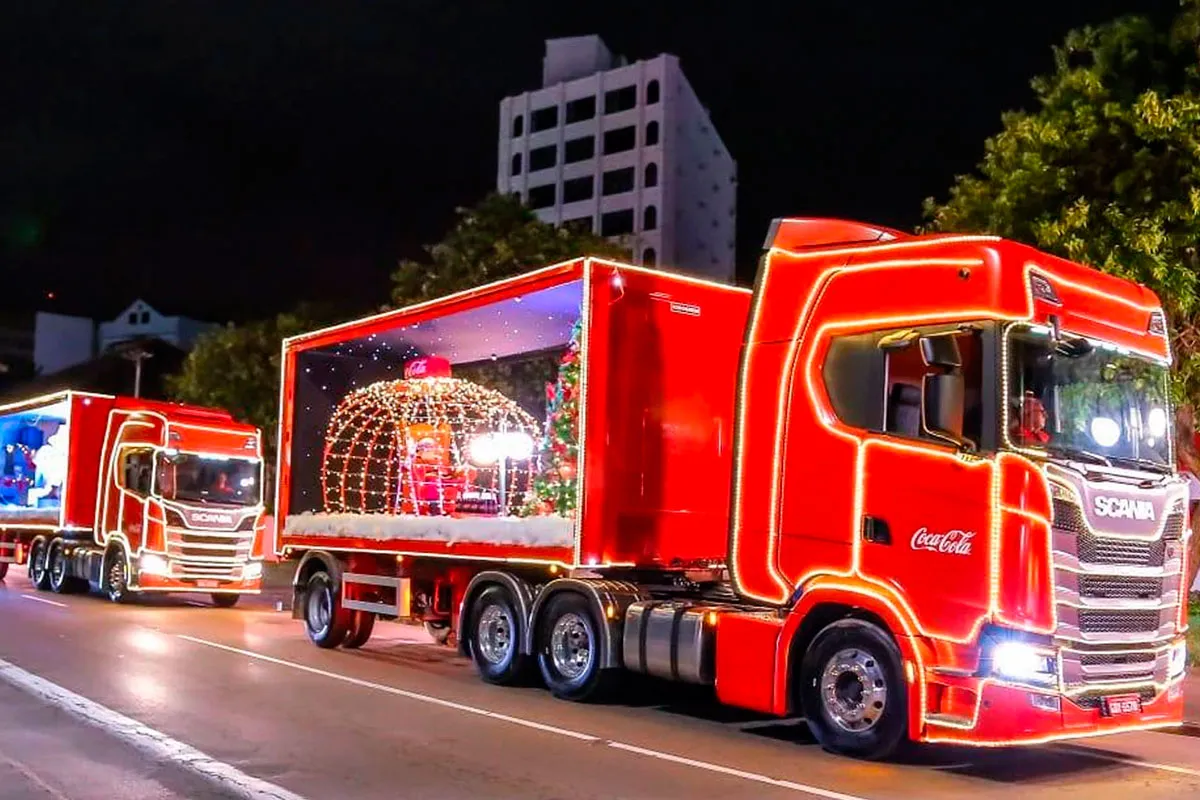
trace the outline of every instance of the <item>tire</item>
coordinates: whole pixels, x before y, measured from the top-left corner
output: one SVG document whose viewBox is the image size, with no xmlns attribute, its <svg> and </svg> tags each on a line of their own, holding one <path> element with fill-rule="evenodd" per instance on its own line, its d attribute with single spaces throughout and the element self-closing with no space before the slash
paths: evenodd
<svg viewBox="0 0 1200 800">
<path fill-rule="evenodd" d="M 130 603 L 136 594 L 129 589 L 129 571 L 128 562 L 124 550 L 118 546 L 108 551 L 104 563 L 104 572 L 101 577 L 105 595 L 112 603 L 123 604 Z"/>
<path fill-rule="evenodd" d="M 211 593 L 211 599 L 215 607 L 223 608 L 233 608 L 239 601 L 241 595 L 236 593 Z"/>
<path fill-rule="evenodd" d="M 452 626 L 447 622 L 433 622 L 427 621 L 423 623 L 424 631 L 439 645 L 445 646 L 449 641 L 454 632 Z"/>
<path fill-rule="evenodd" d="M 49 586 L 52 591 L 59 594 L 68 594 L 74 592 L 78 584 L 69 574 L 69 566 L 65 552 L 65 544 L 62 539 L 57 539 L 50 543 L 47 558 L 47 570 L 49 574 Z"/>
<path fill-rule="evenodd" d="M 352 613 L 352 621 L 346 639 L 342 642 L 342 647 L 348 649 L 356 649 L 365 645 L 371 637 L 376 620 L 376 614 L 355 609 Z"/>
<path fill-rule="evenodd" d="M 50 588 L 50 577 L 47 560 L 48 554 L 48 542 L 44 539 L 36 539 L 30 549 L 28 564 L 29 579 L 36 589 L 47 592 Z"/>
<path fill-rule="evenodd" d="M 615 676 L 615 671 L 601 669 L 603 650 L 600 624 L 591 605 L 583 596 L 573 592 L 563 592 L 552 597 L 539 615 L 536 638 L 539 669 L 547 686 L 556 698 L 580 702 L 601 700 L 607 693 Z"/>
<path fill-rule="evenodd" d="M 838 754 L 879 761 L 892 755 L 907 738 L 908 720 L 908 699 L 901 654 L 892 637 L 879 626 L 858 619 L 843 619 L 829 625 L 816 636 L 801 660 L 800 668 L 799 697 L 811 732 L 824 749 Z"/>
<path fill-rule="evenodd" d="M 468 625 L 463 634 L 467 639 L 468 650 L 482 679 L 495 685 L 516 685 L 526 682 L 532 670 L 529 656 L 521 652 L 521 643 L 525 624 L 508 590 L 497 584 L 483 590 L 473 602 Z"/>
<path fill-rule="evenodd" d="M 9 569 L 9 562 L 0 562 L 0 580 L 3 580 L 6 576 Z"/>
<path fill-rule="evenodd" d="M 310 640 L 318 647 L 324 649 L 336 648 L 346 639 L 352 619 L 351 613 L 342 608 L 332 577 L 324 570 L 315 572 L 308 580 L 305 595 L 304 617 L 306 631 Z"/>
</svg>

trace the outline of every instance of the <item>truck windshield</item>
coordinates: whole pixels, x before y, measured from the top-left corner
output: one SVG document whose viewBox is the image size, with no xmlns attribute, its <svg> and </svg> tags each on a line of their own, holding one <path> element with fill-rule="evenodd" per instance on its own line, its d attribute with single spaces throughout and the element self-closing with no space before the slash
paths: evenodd
<svg viewBox="0 0 1200 800">
<path fill-rule="evenodd" d="M 155 488 L 159 495 L 167 500 L 244 506 L 257 505 L 261 496 L 261 461 L 241 458 L 224 458 L 191 454 L 159 454 Z"/>
<path fill-rule="evenodd" d="M 1007 434 L 1009 442 L 1018 447 L 1042 449 L 1052 454 L 1087 462 L 1164 472 L 1171 471 L 1173 434 L 1168 401 L 1168 366 L 1100 342 L 1066 336 L 1055 340 L 1047 330 L 1029 326 L 1015 326 L 1009 330 Z"/>
</svg>

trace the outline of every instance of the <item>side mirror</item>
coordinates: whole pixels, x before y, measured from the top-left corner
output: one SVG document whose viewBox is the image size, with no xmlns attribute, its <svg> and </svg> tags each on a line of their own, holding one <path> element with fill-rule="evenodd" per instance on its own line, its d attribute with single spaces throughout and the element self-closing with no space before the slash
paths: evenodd
<svg viewBox="0 0 1200 800">
<path fill-rule="evenodd" d="M 963 437 L 965 380 L 962 374 L 929 374 L 923 378 L 922 393 L 922 426 L 928 434 L 961 446 L 969 444 Z"/>
<path fill-rule="evenodd" d="M 955 338 L 951 335 L 924 336 L 920 341 L 921 352 L 925 365 L 950 370 L 958 369 L 962 366 L 961 355 Z"/>
</svg>

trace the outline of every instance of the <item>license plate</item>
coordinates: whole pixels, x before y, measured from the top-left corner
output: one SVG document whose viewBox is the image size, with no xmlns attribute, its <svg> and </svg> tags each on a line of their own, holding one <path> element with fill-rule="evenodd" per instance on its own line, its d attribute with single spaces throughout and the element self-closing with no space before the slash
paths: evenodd
<svg viewBox="0 0 1200 800">
<path fill-rule="evenodd" d="M 198 580 L 196 585 L 200 588 L 215 588 L 219 586 L 219 582 L 212 580 Z"/>
<path fill-rule="evenodd" d="M 1109 716 L 1116 716 L 1132 714 L 1137 714 L 1141 712 L 1141 698 L 1137 695 L 1118 695 L 1104 698 L 1104 706 Z"/>
</svg>

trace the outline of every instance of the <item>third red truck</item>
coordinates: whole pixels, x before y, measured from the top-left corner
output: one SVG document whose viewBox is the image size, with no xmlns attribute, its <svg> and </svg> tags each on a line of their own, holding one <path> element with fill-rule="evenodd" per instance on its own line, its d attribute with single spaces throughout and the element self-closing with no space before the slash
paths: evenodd
<svg viewBox="0 0 1200 800">
<path fill-rule="evenodd" d="M 537 674 L 558 697 L 583 701 L 611 689 L 622 670 L 712 686 L 722 702 L 776 715 L 801 714 L 825 748 L 858 756 L 885 757 L 905 740 L 990 745 L 1027 744 L 1180 723 L 1185 666 L 1187 489 L 1175 471 L 1168 377 L 1171 354 L 1161 301 L 1142 286 L 989 235 L 909 235 L 873 226 L 832 220 L 790 219 L 775 222 L 753 291 L 598 259 L 577 259 L 453 296 L 288 339 L 284 346 L 277 515 L 279 552 L 297 561 L 294 609 L 319 647 L 361 647 L 378 617 L 421 620 L 438 639 L 453 634 L 485 680 L 508 685 Z"/>
</svg>

